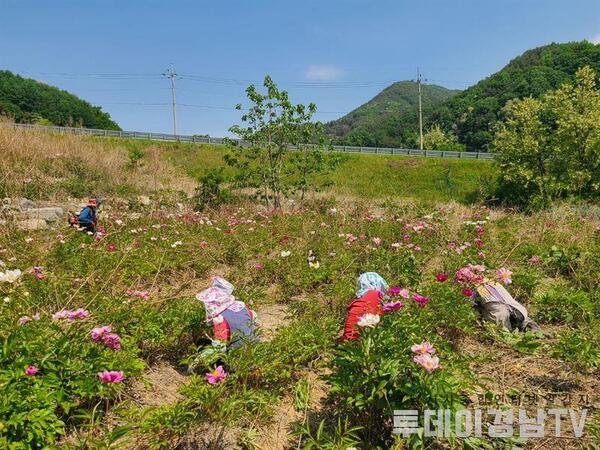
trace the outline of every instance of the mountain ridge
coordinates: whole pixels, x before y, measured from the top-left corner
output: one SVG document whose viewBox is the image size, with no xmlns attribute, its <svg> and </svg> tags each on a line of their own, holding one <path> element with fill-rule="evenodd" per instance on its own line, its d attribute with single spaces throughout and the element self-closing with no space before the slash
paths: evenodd
<svg viewBox="0 0 600 450">
<path fill-rule="evenodd" d="M 396 82 L 385 88 L 370 100 L 344 116 L 326 124 L 326 132 L 333 138 L 336 143 L 350 145 L 381 146 L 414 146 L 418 138 L 418 87 L 415 81 L 404 80 Z M 428 117 L 433 111 L 434 106 L 456 95 L 459 91 L 432 84 L 422 84 L 422 101 L 424 117 Z"/>
</svg>

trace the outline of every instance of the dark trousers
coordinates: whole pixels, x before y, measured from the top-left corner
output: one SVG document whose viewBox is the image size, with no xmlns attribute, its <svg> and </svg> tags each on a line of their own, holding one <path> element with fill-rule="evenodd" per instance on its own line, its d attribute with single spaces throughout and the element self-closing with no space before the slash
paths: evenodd
<svg viewBox="0 0 600 450">
<path fill-rule="evenodd" d="M 78 223 L 79 227 L 83 229 L 82 231 L 95 233 L 95 226 L 94 224 L 90 224 Z"/>
</svg>

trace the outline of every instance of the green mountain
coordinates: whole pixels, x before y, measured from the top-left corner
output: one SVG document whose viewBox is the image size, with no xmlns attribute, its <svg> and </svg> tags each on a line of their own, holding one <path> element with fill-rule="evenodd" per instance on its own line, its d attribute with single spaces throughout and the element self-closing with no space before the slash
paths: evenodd
<svg viewBox="0 0 600 450">
<path fill-rule="evenodd" d="M 347 145 L 413 147 L 417 145 L 418 139 L 418 88 L 416 83 L 411 81 L 401 81 L 390 85 L 368 102 L 341 118 L 326 124 L 326 130 L 336 143 Z M 435 107 L 456 95 L 459 91 L 451 90 L 436 85 L 422 84 L 422 96 L 423 116 L 426 124 Z"/>
<path fill-rule="evenodd" d="M 438 107 L 430 119 L 438 123 L 447 130 L 453 130 L 458 135 L 459 141 L 465 144 L 468 150 L 486 150 L 492 140 L 497 122 L 502 119 L 502 107 L 511 99 L 530 96 L 539 97 L 547 91 L 555 89 L 566 81 L 572 80 L 577 69 L 588 64 L 600 75 L 600 46 L 584 41 L 561 44 L 554 43 L 527 51 L 511 61 L 501 70 L 462 92 Z"/>
<path fill-rule="evenodd" d="M 6 115 L 12 117 L 17 122 L 50 124 L 64 126 L 80 126 L 92 128 L 120 130 L 119 126 L 111 119 L 109 114 L 68 92 L 32 79 L 23 78 L 8 71 L 0 71 L 0 115 Z"/>
</svg>

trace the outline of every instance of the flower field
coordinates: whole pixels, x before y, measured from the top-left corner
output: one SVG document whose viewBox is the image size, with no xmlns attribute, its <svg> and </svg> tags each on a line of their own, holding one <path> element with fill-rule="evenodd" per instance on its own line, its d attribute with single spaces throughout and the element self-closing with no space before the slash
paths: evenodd
<svg viewBox="0 0 600 450">
<path fill-rule="evenodd" d="M 198 161 L 218 166 L 223 155 L 201 147 L 194 154 L 172 145 L 152 148 L 79 138 L 2 131 L 0 146 L 9 156 L 0 167 L 3 195 L 64 204 L 83 194 L 81 180 L 109 197 L 100 214 L 101 232 L 93 236 L 57 223 L 41 230 L 25 231 L 3 214 L 0 233 L 0 448 L 133 449 L 244 448 L 248 449 L 449 448 L 593 448 L 600 438 L 600 337 L 600 212 L 596 206 L 567 204 L 531 214 L 459 204 L 449 199 L 467 200 L 476 167 L 456 161 L 445 169 L 440 162 L 363 156 L 345 161 L 333 175 L 335 184 L 329 193 L 273 213 L 240 195 L 217 209 L 193 212 L 191 201 L 178 190 L 194 184 L 190 177 L 203 173 Z M 575 440 L 569 417 L 562 418 L 564 436 L 553 437 L 553 423 L 548 423 L 545 438 L 466 436 L 427 437 L 421 432 L 404 437 L 394 432 L 393 410 L 451 409 L 521 407 L 532 413 L 537 407 L 587 409 L 583 438 Z M 233 294 L 256 312 L 262 341 L 226 351 L 212 344 L 203 306 L 194 296 L 210 285 L 213 276 L 223 276 L 236 287 Z M 498 280 L 526 307 L 543 332 L 508 332 L 482 322 L 474 301 L 473 283 L 485 276 Z M 342 343 L 337 339 L 361 272 L 378 271 L 391 287 L 380 314 L 366 314 L 359 319 L 360 340 Z M 350 176 L 369 163 L 386 182 Z M 436 180 L 423 174 L 447 170 L 461 177 Z M 95 167 L 88 153 L 101 151 L 111 156 Z M 152 201 L 141 204 L 139 193 L 148 193 Z M 392 194 L 410 192 L 411 201 Z"/>
<path fill-rule="evenodd" d="M 105 232 L 93 237 L 65 227 L 35 232 L 4 230 L 0 238 L 2 314 L 0 440 L 2 447 L 16 449 L 44 446 L 67 448 L 182 448 L 188 445 L 258 447 L 286 401 L 292 402 L 293 419 L 278 441 L 307 448 L 366 448 L 417 445 L 418 435 L 406 440 L 392 434 L 392 410 L 427 407 L 456 408 L 473 404 L 481 396 L 502 405 L 526 395 L 572 394 L 598 405 L 600 353 L 600 310 L 598 283 L 600 256 L 598 217 L 568 206 L 528 216 L 502 210 L 469 209 L 454 203 L 430 209 L 389 205 L 374 210 L 357 204 L 352 211 L 321 201 L 294 212 L 270 214 L 251 204 L 225 208 L 212 213 L 131 211 L 110 206 L 100 219 Z M 278 304 L 285 308 L 280 324 L 259 342 L 221 355 L 218 361 L 204 353 L 208 340 L 203 307 L 194 297 L 218 273 L 234 283 L 236 296 L 260 313 Z M 503 332 L 482 324 L 461 279 L 477 273 L 464 269 L 468 264 L 492 269 L 527 306 L 545 334 Z M 361 340 L 343 344 L 335 342 L 359 273 L 377 270 L 393 286 L 385 314 L 363 317 Z M 150 407 L 131 393 L 147 372 L 164 363 L 183 374 L 176 400 Z M 511 441 L 454 437 L 451 446 L 474 448 L 511 448 Z M 595 419 L 590 413 L 586 443 L 593 443 Z M 448 441 L 426 438 L 428 448 L 449 446 Z M 310 397 L 317 387 L 322 391 L 320 402 Z M 554 445 L 568 447 L 573 441 L 558 439 Z"/>
</svg>

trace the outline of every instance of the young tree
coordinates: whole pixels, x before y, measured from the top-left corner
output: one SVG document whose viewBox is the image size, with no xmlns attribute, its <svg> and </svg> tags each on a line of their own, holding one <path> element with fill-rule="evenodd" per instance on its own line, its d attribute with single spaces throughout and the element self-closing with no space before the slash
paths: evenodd
<svg viewBox="0 0 600 450">
<path fill-rule="evenodd" d="M 286 91 L 280 91 L 270 77 L 266 76 L 264 80 L 265 93 L 260 93 L 253 84 L 245 90 L 251 105 L 242 116 L 243 125 L 234 125 L 229 130 L 241 140 L 231 142 L 231 149 L 225 158 L 228 165 L 237 168 L 236 182 L 239 187 L 255 188 L 268 207 L 280 208 L 282 198 L 300 192 L 303 199 L 307 190 L 318 186 L 316 176 L 327 172 L 335 162 L 335 158 L 327 157 L 322 153 L 326 146 L 322 123 L 311 121 L 317 107 L 312 103 L 307 106 L 301 104 L 293 105 Z M 242 105 L 237 105 L 238 110 L 242 110 Z"/>
<path fill-rule="evenodd" d="M 436 150 L 459 151 L 464 151 L 465 147 L 463 144 L 459 143 L 456 135 L 449 133 L 450 134 L 445 133 L 439 125 L 435 124 L 434 126 L 428 129 L 424 136 L 424 148 L 427 150 Z"/>
<path fill-rule="evenodd" d="M 505 108 L 506 119 L 496 134 L 494 144 L 500 167 L 500 196 L 514 203 L 542 206 L 547 206 L 553 199 L 572 197 L 596 199 L 600 196 L 600 93 L 595 72 L 589 66 L 577 70 L 575 83 L 567 83 L 539 99 L 527 98 L 509 102 Z"/>
</svg>

